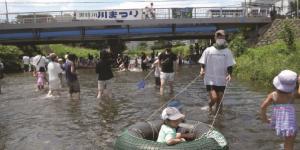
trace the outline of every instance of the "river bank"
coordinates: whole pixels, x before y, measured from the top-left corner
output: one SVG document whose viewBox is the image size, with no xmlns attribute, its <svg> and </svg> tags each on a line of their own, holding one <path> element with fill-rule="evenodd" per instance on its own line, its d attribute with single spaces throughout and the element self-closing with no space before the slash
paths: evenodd
<svg viewBox="0 0 300 150">
<path fill-rule="evenodd" d="M 296 49 L 294 50 L 289 49 L 283 41 L 279 40 L 269 45 L 261 46 L 253 48 L 248 48 L 240 57 L 236 58 L 237 64 L 234 73 L 236 77 L 240 80 L 244 80 L 254 82 L 257 84 L 261 84 L 265 87 L 272 87 L 272 81 L 275 76 L 282 70 L 289 69 L 294 71 L 300 74 L 300 64 L 299 60 L 300 54 L 300 39 L 297 39 L 295 43 L 296 43 Z"/>
</svg>

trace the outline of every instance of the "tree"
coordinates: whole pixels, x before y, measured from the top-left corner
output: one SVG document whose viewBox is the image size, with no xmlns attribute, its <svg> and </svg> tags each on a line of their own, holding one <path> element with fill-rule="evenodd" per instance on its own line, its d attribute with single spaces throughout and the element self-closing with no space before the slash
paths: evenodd
<svg viewBox="0 0 300 150">
<path fill-rule="evenodd" d="M 294 51 L 296 50 L 295 37 L 294 33 L 295 29 L 292 28 L 288 23 L 289 22 L 284 22 L 284 26 L 282 32 L 281 30 L 280 36 L 283 40 L 285 43 L 288 49 L 288 51 Z"/>
<path fill-rule="evenodd" d="M 244 34 L 242 32 L 237 34 L 236 34 L 230 42 L 229 44 L 229 48 L 232 50 L 235 55 L 235 56 L 239 57 L 241 55 L 246 51 L 247 47 L 246 47 L 247 45 Z"/>
<path fill-rule="evenodd" d="M 297 5 L 296 1 L 290 1 L 289 6 L 289 7 L 291 14 L 296 14 L 297 6 Z M 298 0 L 298 5 L 299 3 L 298 7 L 298 11 L 300 8 L 300 0 Z M 298 12 L 299 14 L 299 11 Z"/>
<path fill-rule="evenodd" d="M 139 48 L 137 49 L 146 50 L 148 46 L 146 42 L 140 42 L 137 47 Z"/>
</svg>

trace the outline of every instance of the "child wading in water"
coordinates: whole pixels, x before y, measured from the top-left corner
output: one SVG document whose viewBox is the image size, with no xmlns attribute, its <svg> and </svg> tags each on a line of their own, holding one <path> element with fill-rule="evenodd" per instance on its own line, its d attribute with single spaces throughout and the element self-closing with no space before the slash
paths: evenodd
<svg viewBox="0 0 300 150">
<path fill-rule="evenodd" d="M 37 79 L 37 90 L 41 90 L 44 89 L 44 85 L 47 80 L 45 72 L 45 68 L 44 67 L 40 67 L 38 73 L 37 71 L 35 75 Z"/>
<path fill-rule="evenodd" d="M 273 84 L 276 90 L 270 93 L 261 105 L 261 115 L 262 121 L 269 123 L 273 129 L 275 129 L 277 136 L 284 137 L 284 150 L 293 150 L 295 137 L 296 137 L 297 129 L 296 119 L 295 108 L 293 104 L 294 97 L 297 80 L 297 75 L 295 72 L 288 70 L 284 70 L 277 75 L 273 80 Z M 271 119 L 268 119 L 266 113 L 267 107 L 272 104 L 272 112 Z"/>
<path fill-rule="evenodd" d="M 161 127 L 158 137 L 157 142 L 164 143 L 171 145 L 177 144 L 181 142 L 184 142 L 185 140 L 186 139 L 182 138 L 180 133 L 176 133 L 176 129 L 178 126 L 182 121 L 182 120 L 185 116 L 178 111 L 175 107 L 168 107 L 164 109 L 161 116 L 164 121 L 164 123 Z"/>
</svg>

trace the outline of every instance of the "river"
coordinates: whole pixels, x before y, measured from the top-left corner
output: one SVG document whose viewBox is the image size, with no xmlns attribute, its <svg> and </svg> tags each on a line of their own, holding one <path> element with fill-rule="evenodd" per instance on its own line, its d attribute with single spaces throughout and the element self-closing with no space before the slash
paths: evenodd
<svg viewBox="0 0 300 150">
<path fill-rule="evenodd" d="M 139 121 L 147 119 L 150 115 L 162 105 L 169 100 L 169 96 L 159 97 L 159 90 L 154 87 L 154 80 L 152 77 L 147 80 L 146 88 L 142 90 L 137 90 L 136 83 L 144 77 L 148 73 L 138 72 L 115 72 L 113 82 L 113 91 L 114 95 L 112 100 L 104 100 L 100 102 L 96 100 L 97 84 L 97 77 L 93 70 L 80 70 L 79 75 L 81 90 L 81 100 L 68 100 L 67 89 L 63 88 L 61 97 L 46 98 L 47 91 L 42 91 L 36 92 L 34 86 L 35 80 L 30 73 L 8 74 L 4 79 L 3 93 L 0 97 L 0 149 L 13 150 L 60 150 L 113 149 L 113 145 L 117 135 L 121 133 L 123 129 Z M 259 118 L 259 108 L 261 101 L 266 97 L 267 91 L 258 89 L 254 91 L 246 84 L 233 79 L 225 92 L 223 114 L 217 117 L 215 126 L 219 131 L 223 133 L 228 141 L 231 150 L 264 150 L 279 149 L 282 140 L 275 136 L 275 132 L 270 129 L 267 124 L 262 124 Z M 184 105 L 184 110 L 188 119 L 211 123 L 213 117 L 205 110 L 200 108 L 207 105 L 207 93 L 202 81 L 199 79 L 185 91 L 177 97 Z M 197 76 L 199 72 L 199 66 L 185 66 L 180 68 L 176 75 L 175 92 L 179 92 Z M 300 118 L 300 107 L 299 102 L 296 102 L 298 121 L 298 125 Z M 299 135 L 294 146 L 299 149 L 300 145 Z M 156 114 L 157 118 L 161 114 Z"/>
</svg>

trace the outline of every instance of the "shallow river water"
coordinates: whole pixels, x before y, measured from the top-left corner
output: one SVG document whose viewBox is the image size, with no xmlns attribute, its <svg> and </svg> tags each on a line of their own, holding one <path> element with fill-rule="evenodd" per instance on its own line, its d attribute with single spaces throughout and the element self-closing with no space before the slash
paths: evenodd
<svg viewBox="0 0 300 150">
<path fill-rule="evenodd" d="M 152 75 L 149 79 L 144 90 L 137 90 L 136 83 L 144 77 L 148 73 L 138 72 L 115 72 L 113 82 L 113 91 L 114 95 L 112 100 L 104 100 L 100 103 L 96 100 L 97 84 L 97 77 L 93 70 L 80 70 L 79 75 L 81 90 L 81 100 L 68 100 L 67 89 L 63 88 L 61 97 L 51 98 L 46 97 L 46 91 L 42 91 L 36 92 L 34 86 L 35 80 L 30 73 L 24 73 L 7 75 L 4 79 L 3 93 L 0 97 L 0 149 L 15 150 L 60 150 L 113 149 L 113 145 L 117 135 L 121 133 L 123 129 L 139 121 L 145 120 L 157 109 L 170 99 L 170 96 L 159 97 L 159 90 L 154 87 L 154 80 Z M 215 126 L 218 130 L 224 134 L 229 143 L 230 149 L 235 150 L 268 150 L 279 149 L 282 142 L 280 138 L 276 137 L 274 131 L 268 128 L 268 124 L 262 124 L 258 116 L 259 106 L 261 102 L 266 96 L 267 92 L 262 90 L 253 91 L 247 84 L 241 83 L 233 79 L 225 93 L 223 114 L 217 118 Z M 207 93 L 202 81 L 199 79 L 177 97 L 184 105 L 184 110 L 188 119 L 211 123 L 213 117 L 206 110 L 200 109 L 207 105 Z M 175 93 L 180 91 L 199 74 L 199 66 L 185 66 L 180 68 L 176 76 Z M 300 120 L 300 104 L 297 99 L 296 103 L 298 120 L 298 125 Z M 298 135 L 296 142 L 295 148 L 300 150 L 300 139 Z M 158 118 L 159 113 L 154 116 Z"/>
</svg>

